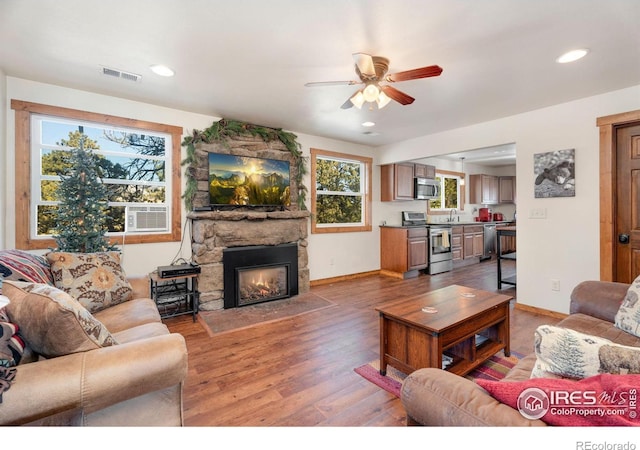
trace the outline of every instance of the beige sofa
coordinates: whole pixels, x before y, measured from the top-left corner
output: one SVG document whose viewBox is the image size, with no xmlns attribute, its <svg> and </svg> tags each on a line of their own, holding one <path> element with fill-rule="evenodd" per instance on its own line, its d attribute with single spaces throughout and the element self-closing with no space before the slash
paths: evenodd
<svg viewBox="0 0 640 450">
<path fill-rule="evenodd" d="M 187 372 L 187 350 L 184 338 L 179 334 L 172 334 L 162 322 L 156 305 L 149 297 L 149 280 L 145 277 L 129 279 L 134 292 L 133 299 L 95 313 L 94 317 L 104 325 L 117 341 L 117 345 L 45 359 L 29 354 L 28 348 L 16 369 L 15 378 L 10 387 L 3 395 L 0 405 L 0 425 L 74 425 L 97 426 L 179 426 L 183 424 L 182 403 L 182 388 Z"/>
<path fill-rule="evenodd" d="M 473 381 L 439 369 L 421 369 L 412 373 L 404 380 L 401 392 L 401 400 L 407 414 L 407 425 L 450 426 L 546 426 L 541 420 L 531 420 L 522 416 L 519 411 L 499 402 Z M 556 325 L 586 334 L 599 336 L 626 346 L 640 347 L 640 338 L 621 330 L 614 325 L 615 316 L 629 288 L 629 284 L 597 281 L 585 281 L 576 286 L 571 295 L 570 315 Z M 505 377 L 502 382 L 529 380 L 536 361 L 532 337 L 532 353 L 523 358 Z"/>
</svg>

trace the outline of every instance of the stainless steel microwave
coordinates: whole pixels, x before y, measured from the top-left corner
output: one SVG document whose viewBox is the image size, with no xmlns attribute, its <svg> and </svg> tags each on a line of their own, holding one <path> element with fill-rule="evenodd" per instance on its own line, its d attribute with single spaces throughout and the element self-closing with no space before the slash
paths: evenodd
<svg viewBox="0 0 640 450">
<path fill-rule="evenodd" d="M 420 178 L 414 178 L 414 198 L 422 200 L 439 199 L 440 197 L 440 191 L 441 189 L 440 182 L 434 179 Z"/>
</svg>

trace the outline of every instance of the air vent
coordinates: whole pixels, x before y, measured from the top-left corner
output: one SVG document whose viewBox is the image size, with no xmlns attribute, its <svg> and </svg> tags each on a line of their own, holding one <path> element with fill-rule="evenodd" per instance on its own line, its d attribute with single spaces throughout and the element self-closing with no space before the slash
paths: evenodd
<svg viewBox="0 0 640 450">
<path fill-rule="evenodd" d="M 141 81 L 142 76 L 140 75 L 111 68 L 106 67 L 102 67 L 102 71 L 103 75 L 119 78 L 135 82 Z"/>
</svg>

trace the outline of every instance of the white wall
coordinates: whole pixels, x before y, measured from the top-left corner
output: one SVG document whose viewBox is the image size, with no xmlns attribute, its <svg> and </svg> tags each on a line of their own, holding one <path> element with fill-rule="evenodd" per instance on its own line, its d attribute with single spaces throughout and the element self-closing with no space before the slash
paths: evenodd
<svg viewBox="0 0 640 450">
<path fill-rule="evenodd" d="M 383 164 L 457 152 L 483 147 L 515 142 L 517 150 L 516 179 L 518 220 L 517 245 L 517 298 L 519 303 L 565 313 L 569 312 L 569 295 L 574 286 L 584 279 L 599 279 L 599 131 L 596 125 L 596 117 L 640 109 L 640 85 L 630 88 L 554 106 L 498 120 L 422 137 L 380 148 L 379 161 Z M 573 148 L 576 152 L 576 197 L 535 199 L 533 189 L 534 175 L 533 170 L 534 154 Z M 529 219 L 529 212 L 535 208 L 546 208 L 547 219 Z M 551 279 L 560 279 L 560 291 L 551 291 Z M 389 215 L 394 208 L 384 205 L 380 216 Z"/>
<path fill-rule="evenodd" d="M 205 129 L 220 118 L 171 109 L 153 105 L 9 77 L 6 77 L 7 87 L 7 102 L 0 112 L 0 119 L 5 115 L 5 120 L 0 121 L 0 130 L 6 126 L 7 131 L 6 148 L 6 162 L 1 173 L 6 177 L 0 188 L 0 207 L 4 197 L 2 193 L 7 185 L 12 188 L 8 191 L 13 193 L 15 157 L 14 113 L 10 108 L 10 100 L 15 99 L 161 123 L 183 127 L 186 136 L 194 129 Z M 379 269 L 379 230 L 375 226 L 372 232 L 309 235 L 309 267 L 312 280 L 370 271 Z M 148 273 L 160 265 L 167 265 L 176 257 L 190 258 L 190 236 L 187 231 L 184 244 L 176 243 L 126 245 L 123 252 L 123 267 L 130 276 Z M 315 136 L 298 134 L 298 138 L 305 156 L 310 157 L 310 147 L 374 157 L 370 147 Z M 0 208 L 0 248 L 11 248 L 15 246 L 15 204 L 13 195 L 7 195 L 7 208 Z M 379 170 L 374 166 L 374 177 L 373 181 L 374 199 L 379 199 Z M 374 221 L 378 220 L 375 200 L 372 214 Z M 0 151 L 0 162 L 4 159 L 5 153 Z M 309 186 L 310 181 L 308 175 L 304 183 Z M 6 222 L 7 227 L 2 231 L 1 225 Z M 185 157 L 184 147 L 181 159 Z M 182 224 L 186 220 L 183 213 Z M 0 81 L 6 79 L 0 75 Z M 310 210 L 308 199 L 307 206 Z"/>
</svg>

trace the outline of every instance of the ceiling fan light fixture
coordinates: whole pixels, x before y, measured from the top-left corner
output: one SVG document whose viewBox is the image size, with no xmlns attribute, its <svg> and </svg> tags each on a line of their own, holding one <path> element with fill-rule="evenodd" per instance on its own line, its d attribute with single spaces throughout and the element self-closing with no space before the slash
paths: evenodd
<svg viewBox="0 0 640 450">
<path fill-rule="evenodd" d="M 363 96 L 365 101 L 369 102 L 373 102 L 377 100 L 379 96 L 380 92 L 379 88 L 374 84 L 369 84 L 364 88 L 363 92 Z"/>
<path fill-rule="evenodd" d="M 359 91 L 349 99 L 351 102 L 356 108 L 361 109 L 365 101 L 364 95 L 363 95 L 362 91 Z"/>
<path fill-rule="evenodd" d="M 385 107 L 391 100 L 391 98 L 386 95 L 383 91 L 380 91 L 378 98 L 376 100 L 377 106 L 378 104 L 378 109 L 381 109 Z"/>
</svg>

